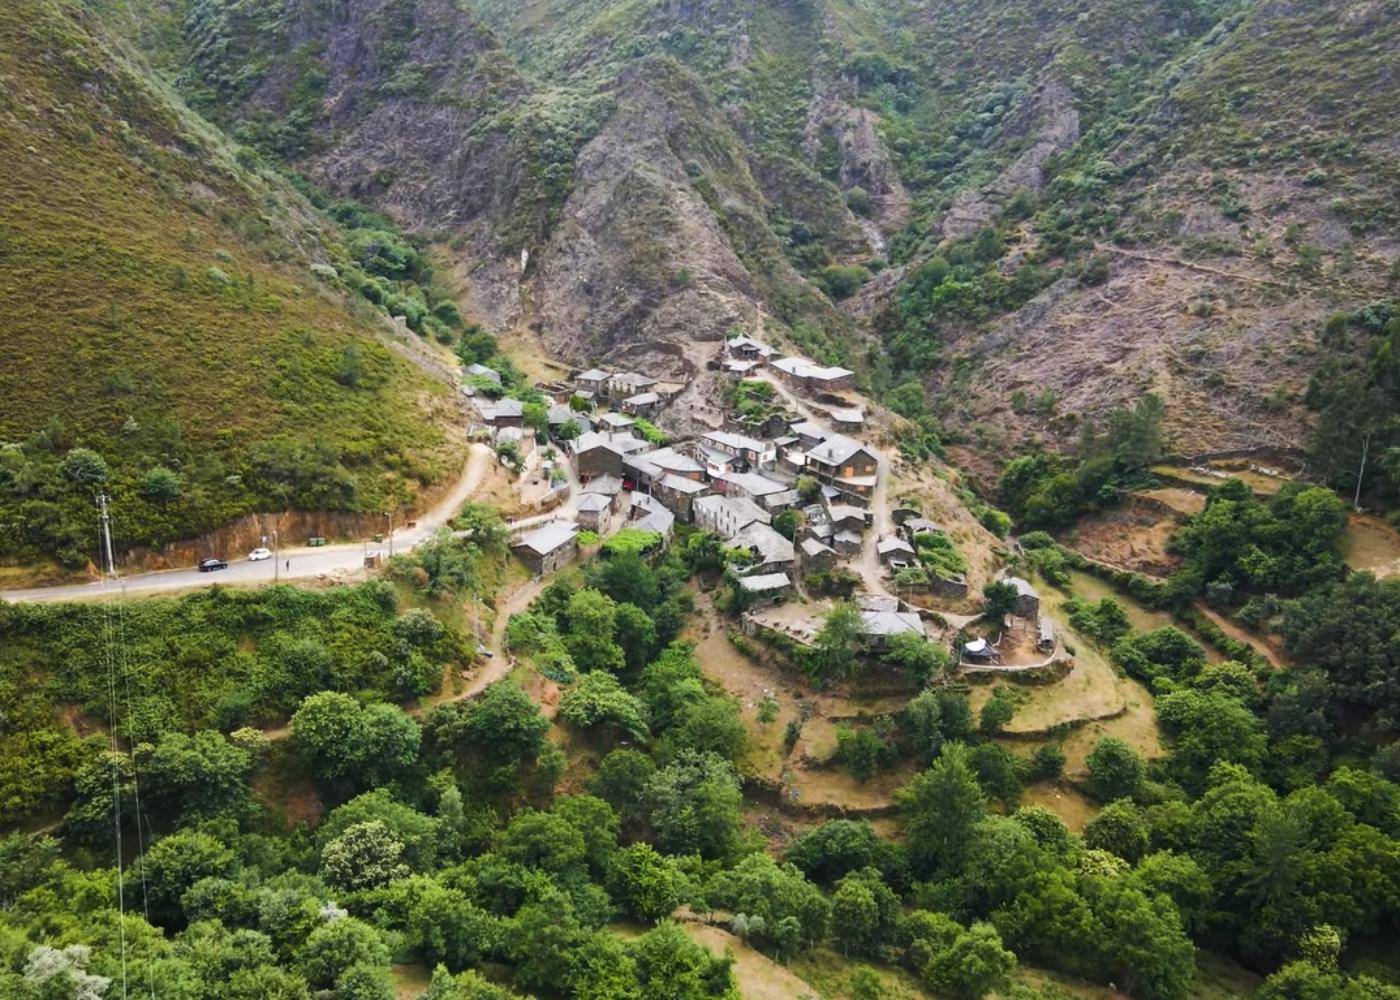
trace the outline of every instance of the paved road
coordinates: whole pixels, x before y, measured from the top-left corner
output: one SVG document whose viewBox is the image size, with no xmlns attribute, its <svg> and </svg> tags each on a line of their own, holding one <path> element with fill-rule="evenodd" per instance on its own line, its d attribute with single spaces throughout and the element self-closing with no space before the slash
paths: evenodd
<svg viewBox="0 0 1400 1000">
<path fill-rule="evenodd" d="M 273 560 L 255 562 L 230 558 L 228 569 L 204 574 L 193 568 L 154 572 L 121 577 L 118 583 L 126 594 L 146 594 L 189 589 L 216 584 L 271 584 L 276 578 L 285 581 L 310 579 L 330 575 L 341 575 L 362 570 L 365 552 L 383 552 L 387 557 L 389 543 L 344 543 L 317 548 L 303 547 L 282 550 L 280 571 L 276 569 Z M 485 444 L 473 444 L 462 475 L 448 496 L 419 518 L 414 529 L 399 528 L 393 534 L 393 546 L 396 554 L 410 549 L 419 544 L 448 522 L 475 491 L 496 461 L 494 453 Z M 0 592 L 0 597 L 9 602 L 58 601 L 101 597 L 105 590 L 100 582 Z"/>
</svg>

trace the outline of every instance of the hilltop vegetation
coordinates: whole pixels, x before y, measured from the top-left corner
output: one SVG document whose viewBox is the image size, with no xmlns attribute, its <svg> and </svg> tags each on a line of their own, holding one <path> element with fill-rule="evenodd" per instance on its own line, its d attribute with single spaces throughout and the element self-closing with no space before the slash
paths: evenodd
<svg viewBox="0 0 1400 1000">
<path fill-rule="evenodd" d="M 111 494 L 119 546 L 153 545 L 191 537 L 254 511 L 302 509 L 356 512 L 412 503 L 420 490 L 456 471 L 458 446 L 445 428 L 447 390 L 388 349 L 376 309 L 347 296 L 337 271 L 367 256 L 356 239 L 343 244 L 335 225 L 277 175 L 186 111 L 75 6 L 53 0 L 23 0 L 0 11 L 0 150 L 7 165 L 6 193 L 0 208 L 0 311 L 4 312 L 7 363 L 0 367 L 0 559 L 54 556 L 71 568 L 95 558 L 94 492 Z"/>
</svg>

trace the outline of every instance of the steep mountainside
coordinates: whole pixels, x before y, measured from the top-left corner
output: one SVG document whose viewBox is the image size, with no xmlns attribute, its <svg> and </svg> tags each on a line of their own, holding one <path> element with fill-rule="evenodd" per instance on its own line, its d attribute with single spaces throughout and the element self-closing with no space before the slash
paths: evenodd
<svg viewBox="0 0 1400 1000">
<path fill-rule="evenodd" d="M 95 558 L 94 494 L 99 485 L 113 495 L 118 543 L 143 546 L 192 537 L 250 512 L 295 509 L 369 512 L 412 502 L 419 489 L 453 475 L 460 460 L 449 390 L 387 348 L 387 320 L 363 302 L 350 303 L 337 288 L 331 264 L 346 254 L 333 227 L 303 198 L 190 113 L 108 42 L 80 6 L 51 0 L 16 0 L 0 7 L 0 157 L 5 165 L 0 211 L 0 314 L 6 360 L 0 364 L 0 558 L 52 554 L 71 567 Z"/>
<path fill-rule="evenodd" d="M 1391 294 L 1396 153 L 1384 112 L 1400 94 L 1385 57 L 1396 45 L 1395 0 L 1349 0 L 1328 6 L 1281 0 L 579 0 L 349 0 L 345 3 L 176 1 L 159 32 L 145 18 L 141 38 L 192 101 L 246 142 L 288 161 L 334 191 L 367 198 L 410 228 L 440 239 L 457 257 L 478 318 L 500 331 L 533 328 L 552 351 L 581 363 L 651 353 L 657 366 L 741 324 L 821 357 L 857 365 L 877 395 L 898 386 L 904 412 L 936 411 L 949 434 L 997 456 L 1009 439 L 1071 440 L 1085 422 L 1152 389 L 1167 399 L 1169 430 L 1182 450 L 1303 442 L 1309 418 L 1299 394 L 1315 355 L 1312 334 L 1326 315 Z"/>
</svg>

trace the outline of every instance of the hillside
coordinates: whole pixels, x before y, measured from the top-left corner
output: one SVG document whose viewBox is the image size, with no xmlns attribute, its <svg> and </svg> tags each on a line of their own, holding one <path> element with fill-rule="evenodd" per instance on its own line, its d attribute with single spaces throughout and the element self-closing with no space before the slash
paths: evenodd
<svg viewBox="0 0 1400 1000">
<path fill-rule="evenodd" d="M 0 371 L 0 505 L 0 560 L 56 556 L 66 567 L 80 567 L 95 556 L 94 492 L 100 486 L 113 496 L 117 541 L 124 548 L 192 538 L 254 511 L 317 510 L 352 513 L 413 504 L 420 490 L 448 479 L 460 467 L 449 389 L 388 348 L 387 321 L 367 303 L 345 297 L 334 269 L 348 254 L 331 222 L 249 152 L 237 150 L 127 57 L 77 5 L 49 0 L 19 0 L 0 9 L 0 151 L 6 174 L 0 206 L 0 300 L 6 359 Z"/>
<path fill-rule="evenodd" d="M 1397 89 L 1383 56 L 1395 48 L 1395 4 L 1360 0 L 1333 5 L 1216 0 L 1130 4 L 1109 0 L 945 0 L 661 3 L 540 0 L 355 0 L 331 10 L 306 0 L 249 9 L 230 0 L 199 0 L 142 21 L 142 40 L 192 101 L 243 140 L 286 160 L 335 192 L 367 198 L 404 225 L 451 248 L 476 317 L 497 331 L 534 331 L 549 351 L 583 364 L 605 355 L 660 366 L 738 324 L 817 356 L 857 365 L 878 395 L 914 379 L 925 387 L 949 437 L 995 457 L 1009 440 L 1071 441 L 1082 423 L 1151 389 L 1168 401 L 1168 428 L 1180 450 L 1304 443 L 1311 418 L 1300 400 L 1323 318 L 1393 294 L 1396 151 L 1384 123 Z M 919 410 L 918 392 L 904 392 L 904 410 Z"/>
</svg>

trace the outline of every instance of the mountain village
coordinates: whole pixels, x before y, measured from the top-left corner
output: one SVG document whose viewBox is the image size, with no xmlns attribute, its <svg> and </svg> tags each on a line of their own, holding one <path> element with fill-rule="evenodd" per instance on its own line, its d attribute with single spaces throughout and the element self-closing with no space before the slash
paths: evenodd
<svg viewBox="0 0 1400 1000">
<path fill-rule="evenodd" d="M 549 399 L 544 429 L 528 427 L 520 400 L 490 398 L 500 374 L 478 363 L 464 369 L 475 417 L 472 430 L 522 466 L 522 499 L 535 503 L 543 512 L 513 521 L 512 550 L 535 576 L 545 577 L 596 551 L 601 540 L 624 530 L 654 533 L 658 550 L 673 542 L 679 524 L 718 535 L 728 554 L 744 632 L 811 644 L 821 626 L 822 596 L 846 596 L 860 608 L 867 653 L 877 655 L 893 636 L 906 633 L 944 644 L 966 675 L 1036 672 L 1062 677 L 1073 665 L 1031 582 L 1008 576 L 1017 598 L 992 636 L 970 630 L 984 621 L 971 611 L 968 579 L 937 556 L 953 547 L 943 526 L 888 495 L 890 458 L 868 440 L 866 410 L 852 391 L 853 371 L 780 354 L 775 348 L 744 334 L 725 340 L 710 364 L 728 390 L 722 427 L 671 441 L 652 422 L 682 395 L 687 385 L 630 371 L 576 370 L 566 380 L 534 386 Z"/>
</svg>

